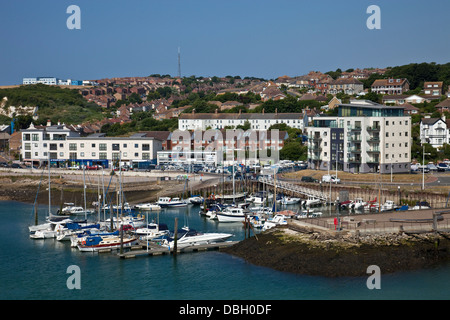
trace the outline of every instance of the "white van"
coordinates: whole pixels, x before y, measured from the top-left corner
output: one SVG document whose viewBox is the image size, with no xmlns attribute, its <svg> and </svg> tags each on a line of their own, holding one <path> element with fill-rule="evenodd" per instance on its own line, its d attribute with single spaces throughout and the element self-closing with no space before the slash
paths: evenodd
<svg viewBox="0 0 450 320">
<path fill-rule="evenodd" d="M 340 179 L 338 178 L 334 175 L 326 175 L 322 176 L 322 182 L 327 183 L 331 182 L 334 183 L 340 183 Z"/>
</svg>

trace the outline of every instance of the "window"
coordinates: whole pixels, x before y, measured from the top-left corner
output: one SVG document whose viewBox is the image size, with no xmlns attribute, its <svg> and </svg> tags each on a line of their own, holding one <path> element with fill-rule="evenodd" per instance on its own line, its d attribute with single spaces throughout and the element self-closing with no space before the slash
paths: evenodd
<svg viewBox="0 0 450 320">
<path fill-rule="evenodd" d="M 93 142 L 91 145 L 92 148 L 95 148 L 96 146 L 95 142 L 94 144 Z"/>
<path fill-rule="evenodd" d="M 149 151 L 150 149 L 149 144 L 142 144 L 142 151 Z"/>
<path fill-rule="evenodd" d="M 80 148 L 84 148 L 84 143 L 81 143 L 80 146 Z"/>
<path fill-rule="evenodd" d="M 84 152 L 80 152 L 80 157 L 84 157 L 85 155 L 85 153 Z"/>
<path fill-rule="evenodd" d="M 53 150 L 51 151 L 57 150 L 57 144 L 52 143 L 51 145 L 50 143 L 50 150 Z"/>
<path fill-rule="evenodd" d="M 103 152 L 100 152 L 99 155 L 99 159 L 104 160 L 108 159 L 107 158 L 107 153 Z"/>
<path fill-rule="evenodd" d="M 112 144 L 112 150 L 115 151 L 119 151 L 120 149 L 120 144 Z"/>
<path fill-rule="evenodd" d="M 96 157 L 96 152 L 93 152 L 91 153 L 92 157 Z"/>
<path fill-rule="evenodd" d="M 102 151 L 106 151 L 107 149 L 107 144 L 103 143 L 100 143 L 99 146 L 99 150 Z"/>
<path fill-rule="evenodd" d="M 389 124 L 389 121 L 386 121 L 386 126 L 390 125 Z"/>
<path fill-rule="evenodd" d="M 142 153 L 142 159 L 145 160 L 149 160 L 150 158 L 150 153 Z"/>
<path fill-rule="evenodd" d="M 39 141 L 39 135 L 37 134 L 32 134 L 32 141 Z"/>
<path fill-rule="evenodd" d="M 389 133 L 387 131 L 386 133 L 386 137 L 389 137 Z"/>
<path fill-rule="evenodd" d="M 77 149 L 77 145 L 74 143 L 70 143 L 69 146 L 69 150 L 72 151 L 76 151 Z"/>
<path fill-rule="evenodd" d="M 112 154 L 112 160 L 119 160 L 120 156 L 120 153 L 114 152 Z"/>
</svg>

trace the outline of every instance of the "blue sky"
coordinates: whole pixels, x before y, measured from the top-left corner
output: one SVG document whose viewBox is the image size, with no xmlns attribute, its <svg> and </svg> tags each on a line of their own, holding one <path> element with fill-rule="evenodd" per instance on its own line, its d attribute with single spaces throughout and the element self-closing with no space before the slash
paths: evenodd
<svg viewBox="0 0 450 320">
<path fill-rule="evenodd" d="M 23 77 L 44 76 L 78 79 L 97 79 L 105 77 L 144 76 L 154 73 L 177 75 L 177 47 L 181 48 L 181 76 L 220 76 L 233 75 L 262 77 L 269 79 L 284 75 L 294 76 L 305 74 L 312 70 L 323 71 L 362 67 L 382 67 L 424 62 L 449 63 L 450 41 L 450 26 L 447 22 L 450 1 L 436 0 L 421 1 L 411 0 L 370 1 L 362 0 L 323 1 L 283 0 L 279 1 L 253 0 L 127 0 L 86 0 L 17 0 L 0 2 L 0 85 L 20 84 Z M 70 30 L 66 27 L 67 7 L 73 4 L 81 8 L 81 30 Z M 367 7 L 373 4 L 381 8 L 381 30 L 370 30 L 366 27 Z"/>
</svg>

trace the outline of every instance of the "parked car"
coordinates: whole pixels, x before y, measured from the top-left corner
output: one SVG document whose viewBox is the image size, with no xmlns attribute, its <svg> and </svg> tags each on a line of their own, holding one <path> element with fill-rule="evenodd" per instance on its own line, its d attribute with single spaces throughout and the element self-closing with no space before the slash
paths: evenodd
<svg viewBox="0 0 450 320">
<path fill-rule="evenodd" d="M 21 165 L 17 163 L 13 163 L 12 165 L 11 163 L 11 168 L 23 169 L 22 168 L 22 166 Z"/>
<path fill-rule="evenodd" d="M 86 169 L 89 170 L 100 170 L 102 167 L 103 166 L 95 165 L 88 166 L 90 165 L 86 166 Z"/>
<path fill-rule="evenodd" d="M 318 180 L 313 178 L 310 176 L 303 176 L 301 179 L 302 182 L 318 182 Z"/>
<path fill-rule="evenodd" d="M 431 163 L 427 165 L 428 169 L 432 171 L 436 171 L 438 170 L 437 166 Z"/>
<path fill-rule="evenodd" d="M 69 169 L 74 170 L 79 170 L 80 168 L 80 166 L 76 165 L 72 165 L 74 166 L 70 166 Z"/>
<path fill-rule="evenodd" d="M 418 172 L 423 172 L 427 173 L 430 172 L 430 168 L 429 170 L 428 166 L 420 165 L 418 168 Z"/>
<path fill-rule="evenodd" d="M 437 171 L 441 172 L 450 170 L 449 166 L 445 163 L 439 163 L 437 167 Z"/>
<path fill-rule="evenodd" d="M 340 179 L 338 178 L 334 175 L 326 175 L 322 176 L 322 182 L 329 183 L 329 182 L 336 183 L 340 183 Z"/>
</svg>

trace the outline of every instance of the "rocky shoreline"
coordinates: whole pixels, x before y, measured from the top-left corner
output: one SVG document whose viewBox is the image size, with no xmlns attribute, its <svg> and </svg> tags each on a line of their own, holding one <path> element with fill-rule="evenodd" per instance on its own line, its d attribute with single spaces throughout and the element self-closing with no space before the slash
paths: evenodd
<svg viewBox="0 0 450 320">
<path fill-rule="evenodd" d="M 341 234 L 337 235 L 325 232 L 312 231 L 307 229 L 301 230 L 295 227 L 295 231 L 288 227 L 278 227 L 244 240 L 233 246 L 222 250 L 222 251 L 241 258 L 252 264 L 266 267 L 285 272 L 326 277 L 367 276 L 367 268 L 371 265 L 376 265 L 380 267 L 381 273 L 391 273 L 399 271 L 414 270 L 432 267 L 440 263 L 450 260 L 450 233 L 438 233 L 414 234 L 398 233 L 360 236 L 353 234 Z"/>
</svg>

